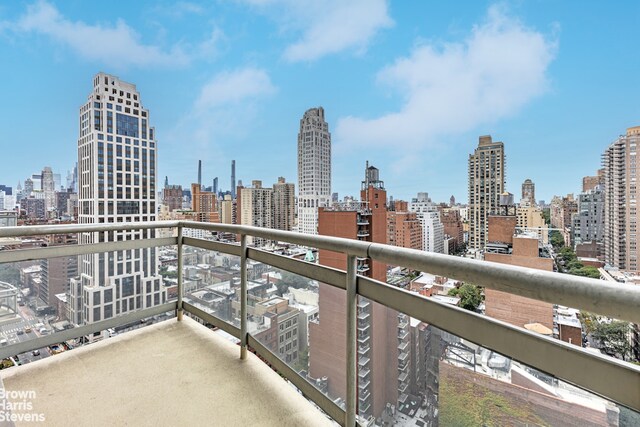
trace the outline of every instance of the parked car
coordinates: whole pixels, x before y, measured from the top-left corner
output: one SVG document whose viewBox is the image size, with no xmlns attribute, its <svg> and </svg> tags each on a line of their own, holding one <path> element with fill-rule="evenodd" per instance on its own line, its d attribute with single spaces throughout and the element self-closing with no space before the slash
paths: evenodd
<svg viewBox="0 0 640 427">
<path fill-rule="evenodd" d="M 32 332 L 32 329 L 29 327 L 28 327 L 24 329 L 24 333 L 28 333 L 27 334 Z"/>
<path fill-rule="evenodd" d="M 34 356 L 39 356 L 40 354 L 40 350 L 36 350 L 38 349 L 34 350 L 33 349 L 32 354 Z"/>
</svg>

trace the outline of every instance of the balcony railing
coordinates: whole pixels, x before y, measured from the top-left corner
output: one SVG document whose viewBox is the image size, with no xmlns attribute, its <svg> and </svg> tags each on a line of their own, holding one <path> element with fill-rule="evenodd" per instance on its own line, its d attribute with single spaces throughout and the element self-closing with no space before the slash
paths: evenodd
<svg viewBox="0 0 640 427">
<path fill-rule="evenodd" d="M 229 333 L 241 341 L 240 357 L 245 358 L 250 347 L 338 423 L 352 427 L 356 422 L 358 377 L 363 378 L 370 372 L 358 369 L 357 333 L 358 295 L 408 315 L 459 337 L 487 348 L 635 410 L 640 410 L 640 367 L 590 352 L 577 346 L 531 332 L 482 315 L 438 302 L 390 285 L 357 275 L 357 257 L 367 257 L 381 262 L 471 282 L 492 289 L 556 304 L 560 304 L 640 324 L 640 287 L 475 260 L 395 247 L 362 241 L 323 236 L 313 236 L 283 231 L 251 227 L 184 221 L 16 227 L 0 228 L 0 238 L 73 233 L 177 228 L 177 236 L 80 245 L 0 251 L 0 263 L 5 263 L 173 245 L 178 247 L 178 271 L 184 272 L 184 245 L 240 256 L 240 328 L 228 323 L 184 301 L 184 282 L 182 274 L 178 274 L 178 293 L 176 301 L 26 341 L 0 347 L 0 359 L 91 334 L 175 309 L 179 321 L 185 311 Z M 259 261 L 346 291 L 347 310 L 346 333 L 346 410 L 340 407 L 279 358 L 247 331 L 247 260 Z M 340 252 L 347 255 L 347 272 L 271 253 L 247 246 L 247 236 Z M 240 245 L 204 240 L 183 236 L 184 228 L 241 235 Z M 400 362 L 399 369 L 405 371 L 407 366 Z"/>
</svg>

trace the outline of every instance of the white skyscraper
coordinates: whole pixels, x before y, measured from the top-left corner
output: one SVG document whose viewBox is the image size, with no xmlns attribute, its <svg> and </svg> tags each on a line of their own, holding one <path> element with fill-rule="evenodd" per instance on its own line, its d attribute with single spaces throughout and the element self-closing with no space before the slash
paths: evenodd
<svg viewBox="0 0 640 427">
<path fill-rule="evenodd" d="M 310 234 L 317 234 L 318 222 L 318 207 L 330 206 L 331 200 L 331 136 L 328 129 L 328 125 L 324 118 L 324 110 L 321 106 L 307 110 L 300 122 L 300 130 L 298 136 L 298 230 L 303 233 Z"/>
<path fill-rule="evenodd" d="M 423 239 L 423 246 L 424 250 L 429 252 L 444 253 L 444 226 L 441 221 L 439 213 L 436 204 L 432 202 L 427 193 L 423 192 L 419 192 L 417 196 L 409 204 L 409 212 L 416 212 L 416 215 L 422 227 Z"/>
<path fill-rule="evenodd" d="M 80 135 L 78 141 L 78 219 L 80 224 L 149 221 L 156 221 L 156 179 L 157 151 L 154 130 L 149 124 L 149 112 L 143 107 L 135 85 L 121 81 L 115 76 L 99 73 L 94 78 L 92 92 L 80 110 Z M 76 324 L 85 324 L 106 319 L 135 310 L 151 307 L 166 302 L 166 294 L 161 277 L 157 273 L 158 259 L 155 247 L 82 256 L 79 266 L 79 279 L 72 279 L 69 297 L 69 319 Z M 117 231 L 119 232 L 84 233 L 79 238 L 79 244 L 151 238 L 155 237 L 154 231 Z"/>
</svg>

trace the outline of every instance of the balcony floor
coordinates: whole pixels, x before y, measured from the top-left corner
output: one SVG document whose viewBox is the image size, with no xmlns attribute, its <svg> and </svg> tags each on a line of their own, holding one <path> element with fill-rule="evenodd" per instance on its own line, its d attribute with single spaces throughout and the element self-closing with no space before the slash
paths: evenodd
<svg viewBox="0 0 640 427">
<path fill-rule="evenodd" d="M 194 426 L 198 425 L 325 426 L 333 424 L 328 418 L 253 354 L 249 353 L 246 362 L 239 359 L 240 347 L 185 316 L 184 321 L 169 320 L 19 367 L 0 371 L 6 391 L 35 391 L 35 397 L 26 400 L 33 406 L 28 410 L 15 410 L 15 414 L 34 413 L 45 415 L 47 425 L 87 425 L 98 426 L 129 425 L 138 426 L 183 425 Z M 23 398 L 8 400 L 17 403 Z"/>
</svg>

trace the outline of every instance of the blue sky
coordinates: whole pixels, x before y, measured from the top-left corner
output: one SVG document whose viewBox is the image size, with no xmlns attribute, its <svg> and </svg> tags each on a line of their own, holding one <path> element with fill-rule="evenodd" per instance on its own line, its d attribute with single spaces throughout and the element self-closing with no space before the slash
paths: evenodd
<svg viewBox="0 0 640 427">
<path fill-rule="evenodd" d="M 297 179 L 296 146 L 299 121 L 306 108 L 323 105 L 333 136 L 333 189 L 342 195 L 357 194 L 366 159 L 379 168 L 389 194 L 405 200 L 425 190 L 437 201 L 447 201 L 452 194 L 460 201 L 467 202 L 467 158 L 477 145 L 479 135 L 489 134 L 504 142 L 507 155 L 507 189 L 519 197 L 521 181 L 530 177 L 536 184 L 537 198 L 549 201 L 552 195 L 579 191 L 582 176 L 595 174 L 604 148 L 629 126 L 640 125 L 640 57 L 638 53 L 640 5 L 639 1 L 595 2 L 538 0 L 505 2 L 460 2 L 357 0 L 253 0 L 194 2 L 118 2 L 110 5 L 71 0 L 67 1 L 7 2 L 0 3 L 0 183 L 13 185 L 47 165 L 64 174 L 75 163 L 79 107 L 88 97 L 94 73 L 105 71 L 137 85 L 143 105 L 149 109 L 158 140 L 160 181 L 187 185 L 197 178 L 197 160 L 202 158 L 205 183 L 218 176 L 222 190 L 230 188 L 230 159 L 237 162 L 237 177 L 247 183 L 256 178 L 271 186 L 279 175 L 294 183 Z"/>
</svg>

